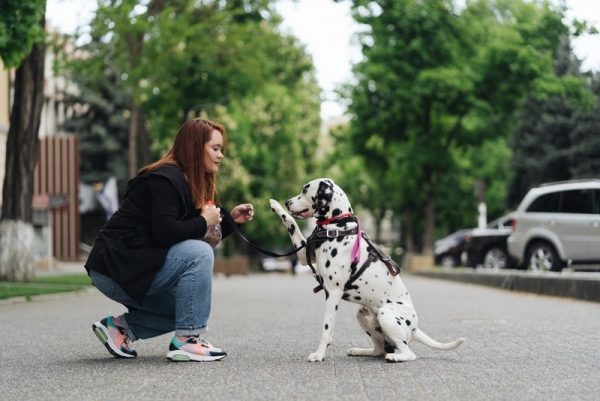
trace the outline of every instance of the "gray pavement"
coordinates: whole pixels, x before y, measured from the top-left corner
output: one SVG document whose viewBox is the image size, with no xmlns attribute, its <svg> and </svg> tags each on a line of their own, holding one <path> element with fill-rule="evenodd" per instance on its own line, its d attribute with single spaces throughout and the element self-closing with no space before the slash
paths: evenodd
<svg viewBox="0 0 600 401">
<path fill-rule="evenodd" d="M 317 346 L 323 312 L 323 294 L 313 295 L 314 280 L 308 275 L 256 274 L 248 276 L 215 277 L 212 313 L 208 340 L 230 352 L 225 360 L 213 363 L 172 363 L 165 358 L 169 335 L 133 343 L 140 356 L 134 360 L 118 360 L 111 357 L 92 333 L 91 323 L 109 313 L 119 313 L 124 309 L 93 290 L 77 294 L 40 298 L 30 302 L 0 304 L 0 335 L 2 339 L 0 366 L 0 400 L 396 400 L 598 400 L 600 382 L 600 304 L 591 302 L 499 290 L 493 288 L 402 274 L 419 313 L 421 329 L 442 342 L 465 336 L 467 340 L 459 350 L 447 352 L 431 350 L 417 343 L 410 345 L 419 358 L 413 362 L 398 364 L 385 363 L 382 358 L 354 358 L 344 355 L 347 347 L 368 346 L 368 337 L 361 332 L 354 318 L 357 306 L 346 302 L 339 310 L 333 345 L 329 348 L 324 363 L 308 363 L 306 358 Z"/>
</svg>

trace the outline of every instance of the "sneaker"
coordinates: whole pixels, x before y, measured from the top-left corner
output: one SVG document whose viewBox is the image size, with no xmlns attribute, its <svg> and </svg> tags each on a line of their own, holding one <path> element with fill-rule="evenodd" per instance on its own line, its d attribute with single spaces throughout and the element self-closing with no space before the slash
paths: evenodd
<svg viewBox="0 0 600 401">
<path fill-rule="evenodd" d="M 98 322 L 93 323 L 92 327 L 94 332 L 98 338 L 112 355 L 118 358 L 134 358 L 137 356 L 137 352 L 129 347 L 129 340 L 124 329 L 115 323 L 112 316 L 105 318 Z"/>
<path fill-rule="evenodd" d="M 197 361 L 201 362 L 208 361 L 214 361 L 222 359 L 226 357 L 226 352 L 219 348 L 213 346 L 205 340 L 195 336 L 188 337 L 185 341 L 181 341 L 175 336 L 171 341 L 167 357 L 173 361 Z"/>
</svg>

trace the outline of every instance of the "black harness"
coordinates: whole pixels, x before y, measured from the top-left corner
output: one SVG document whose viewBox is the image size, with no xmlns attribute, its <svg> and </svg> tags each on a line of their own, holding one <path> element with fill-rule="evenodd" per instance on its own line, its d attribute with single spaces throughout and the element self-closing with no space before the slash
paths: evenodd
<svg viewBox="0 0 600 401">
<path fill-rule="evenodd" d="M 316 293 L 323 289 L 323 279 L 312 264 L 312 256 L 315 252 L 317 245 L 329 240 L 340 237 L 359 234 L 358 224 L 355 228 L 346 230 L 330 229 L 324 229 L 317 221 L 317 225 L 311 234 L 307 239 L 306 246 L 306 252 L 307 262 L 312 271 L 315 278 L 319 284 L 312 290 Z M 351 289 L 353 284 L 374 261 L 381 260 L 386 266 L 390 274 L 393 276 L 400 274 L 400 267 L 389 255 L 385 253 L 373 243 L 365 232 L 361 230 L 360 235 L 367 243 L 368 256 L 364 263 L 357 269 L 356 263 L 351 263 L 351 276 L 344 286 L 345 290 Z M 353 219 L 358 223 L 355 216 Z"/>
<path fill-rule="evenodd" d="M 229 224 L 240 237 L 243 240 L 251 246 L 264 254 L 275 257 L 287 256 L 297 252 L 306 246 L 306 252 L 307 262 L 312 271 L 315 278 L 319 285 L 312 290 L 316 293 L 323 289 L 323 279 L 312 264 L 312 256 L 315 252 L 316 245 L 335 238 L 352 235 L 357 235 L 359 230 L 357 217 L 353 216 L 340 219 L 333 218 L 327 221 L 338 221 L 338 224 L 349 221 L 353 221 L 357 223 L 357 227 L 348 230 L 336 229 L 326 229 L 321 226 L 325 223 L 318 221 L 316 227 L 308 238 L 305 244 L 284 254 L 280 254 L 261 248 L 246 238 L 240 230 L 231 216 L 227 213 L 223 213 L 223 217 L 228 220 Z M 398 264 L 372 242 L 366 233 L 361 230 L 360 235 L 368 244 L 367 248 L 369 255 L 363 264 L 357 269 L 355 263 L 351 263 L 351 275 L 344 288 L 347 290 L 352 289 L 352 285 L 374 261 L 380 260 L 385 264 L 389 272 L 393 276 L 398 275 L 401 269 Z"/>
</svg>

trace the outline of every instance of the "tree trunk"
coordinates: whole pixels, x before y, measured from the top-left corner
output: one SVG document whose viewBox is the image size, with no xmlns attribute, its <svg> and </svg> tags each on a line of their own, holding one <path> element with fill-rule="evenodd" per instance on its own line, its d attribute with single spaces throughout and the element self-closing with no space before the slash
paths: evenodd
<svg viewBox="0 0 600 401">
<path fill-rule="evenodd" d="M 141 107 L 137 105 L 133 102 L 131 106 L 131 112 L 129 124 L 129 139 L 128 143 L 129 149 L 129 166 L 128 171 L 130 179 L 135 176 L 137 172 L 138 168 L 138 161 L 137 154 L 138 150 L 137 144 L 139 120 L 139 115 L 141 112 Z"/>
<path fill-rule="evenodd" d="M 14 98 L 6 147 L 6 174 L 4 179 L 2 212 L 0 224 L 0 279 L 23 280 L 32 278 L 34 274 L 32 212 L 33 178 L 39 143 L 38 138 L 44 95 L 44 77 L 45 47 L 42 42 L 33 46 L 31 53 L 24 59 L 16 72 Z M 46 24 L 43 16 L 40 23 Z"/>
<path fill-rule="evenodd" d="M 140 150 L 139 155 L 139 162 L 140 166 L 144 166 L 150 164 L 151 160 L 150 147 L 150 139 L 146 128 L 145 117 L 143 109 L 140 109 L 138 124 L 138 130 L 139 146 Z"/>
<path fill-rule="evenodd" d="M 435 214 L 436 202 L 435 197 L 431 192 L 427 196 L 425 214 L 425 230 L 423 238 L 423 254 L 433 254 L 433 243 L 435 224 Z"/>
<path fill-rule="evenodd" d="M 414 236 L 414 227 L 412 211 L 410 210 L 405 210 L 403 214 L 404 248 L 405 246 L 404 253 L 413 253 L 417 250 L 415 249 Z"/>
</svg>

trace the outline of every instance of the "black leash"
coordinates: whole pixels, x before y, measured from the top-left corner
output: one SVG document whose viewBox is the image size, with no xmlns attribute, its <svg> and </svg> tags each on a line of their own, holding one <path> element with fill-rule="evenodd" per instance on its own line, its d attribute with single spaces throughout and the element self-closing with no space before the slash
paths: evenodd
<svg viewBox="0 0 600 401">
<path fill-rule="evenodd" d="M 268 256 L 275 257 L 282 257 L 291 255 L 302 249 L 306 246 L 306 243 L 299 247 L 288 252 L 283 254 L 279 254 L 269 250 L 264 249 L 258 246 L 248 239 L 240 230 L 237 224 L 229 214 L 230 213 L 222 213 L 222 215 L 227 221 L 232 228 L 241 239 L 253 248 L 264 254 Z"/>
</svg>

